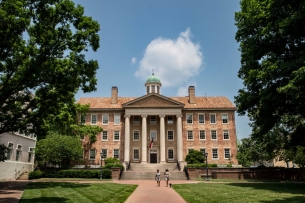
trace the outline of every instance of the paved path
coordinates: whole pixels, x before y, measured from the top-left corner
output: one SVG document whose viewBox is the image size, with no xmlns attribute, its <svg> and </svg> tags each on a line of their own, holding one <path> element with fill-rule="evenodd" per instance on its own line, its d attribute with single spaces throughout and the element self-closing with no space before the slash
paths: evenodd
<svg viewBox="0 0 305 203">
<path fill-rule="evenodd" d="M 185 203 L 185 200 L 173 189 L 169 187 L 166 187 L 165 181 L 161 181 L 161 185 L 157 187 L 156 181 L 152 180 L 115 180 L 110 182 L 121 184 L 135 184 L 139 186 L 136 189 L 129 197 L 125 202 L 126 203 L 173 203 L 171 202 L 178 203 Z M 10 181 L 0 182 L 0 203 L 18 203 L 19 199 L 22 197 L 23 191 L 26 186 L 30 181 L 25 181 L 19 180 L 17 181 Z M 178 180 L 173 180 L 169 183 L 176 184 L 181 184 L 196 183 L 196 181 Z M 106 183 L 99 181 L 74 181 L 72 182 L 87 183 Z M 39 180 L 35 180 L 35 182 L 40 182 Z"/>
</svg>

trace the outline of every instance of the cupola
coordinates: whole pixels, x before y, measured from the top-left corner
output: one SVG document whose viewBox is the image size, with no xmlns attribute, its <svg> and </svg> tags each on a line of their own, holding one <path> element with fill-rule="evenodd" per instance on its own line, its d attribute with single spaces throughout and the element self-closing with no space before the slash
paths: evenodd
<svg viewBox="0 0 305 203">
<path fill-rule="evenodd" d="M 147 94 L 152 93 L 156 93 L 160 94 L 160 89 L 162 85 L 162 84 L 160 80 L 157 76 L 154 76 L 154 72 L 152 72 L 152 76 L 149 76 L 145 83 L 146 91 Z"/>
</svg>

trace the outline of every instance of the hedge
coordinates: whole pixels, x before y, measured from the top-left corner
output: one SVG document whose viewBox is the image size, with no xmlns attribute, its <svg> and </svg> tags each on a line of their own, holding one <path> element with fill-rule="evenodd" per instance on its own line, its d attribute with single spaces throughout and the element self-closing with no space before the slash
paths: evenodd
<svg viewBox="0 0 305 203">
<path fill-rule="evenodd" d="M 99 170 L 61 170 L 57 171 L 44 171 L 46 172 L 40 171 L 34 171 L 30 173 L 29 174 L 29 179 L 49 178 L 100 178 L 101 171 Z M 111 179 L 111 173 L 112 173 L 110 169 L 103 169 L 102 171 L 102 175 L 104 179 Z"/>
<path fill-rule="evenodd" d="M 187 166 L 185 167 L 190 168 L 205 168 L 206 166 L 206 164 L 204 163 L 200 163 L 202 164 L 187 164 Z M 210 168 L 214 168 L 217 167 L 217 164 L 208 164 L 209 169 Z"/>
</svg>

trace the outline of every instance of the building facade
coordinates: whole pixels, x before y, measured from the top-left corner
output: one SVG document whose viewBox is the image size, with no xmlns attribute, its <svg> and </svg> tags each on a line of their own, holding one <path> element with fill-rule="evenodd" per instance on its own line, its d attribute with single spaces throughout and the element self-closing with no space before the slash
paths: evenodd
<svg viewBox="0 0 305 203">
<path fill-rule="evenodd" d="M 111 97 L 105 98 L 81 98 L 77 103 L 84 104 L 90 104 L 90 107 L 85 118 L 86 125 L 97 125 L 103 128 L 103 132 L 97 135 L 97 142 L 89 144 L 86 136 L 83 141 L 84 151 L 84 158 L 87 164 L 99 164 L 101 159 L 100 153 L 103 153 L 103 158 L 112 157 L 118 158 L 122 163 L 159 163 L 184 162 L 186 156 L 190 150 L 199 150 L 204 153 L 208 153 L 208 163 L 225 164 L 232 163 L 237 164 L 235 157 L 237 151 L 236 142 L 235 112 L 236 108 L 226 97 L 195 97 L 195 86 L 190 86 L 188 90 L 188 96 L 184 97 L 167 97 L 160 94 L 162 84 L 158 77 L 152 75 L 147 80 L 145 84 L 146 94 L 140 97 L 119 97 L 117 87 L 112 87 L 111 92 Z"/>
</svg>

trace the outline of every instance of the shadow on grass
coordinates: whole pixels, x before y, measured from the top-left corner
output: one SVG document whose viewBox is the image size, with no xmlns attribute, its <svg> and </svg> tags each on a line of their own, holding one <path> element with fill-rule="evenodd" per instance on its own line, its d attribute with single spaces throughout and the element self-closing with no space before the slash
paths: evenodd
<svg viewBox="0 0 305 203">
<path fill-rule="evenodd" d="M 58 187 L 63 188 L 83 188 L 88 187 L 92 184 L 82 184 L 78 183 L 64 182 L 31 182 L 33 183 L 29 183 L 26 187 L 27 190 L 31 189 L 35 189 L 52 188 L 52 187 L 54 188 Z"/>
<path fill-rule="evenodd" d="M 70 201 L 70 200 L 66 198 L 56 197 L 38 197 L 38 198 L 22 199 L 20 199 L 19 203 L 34 203 L 32 202 L 39 203 L 51 203 L 58 202 L 62 203 Z"/>
<path fill-rule="evenodd" d="M 233 186 L 246 188 L 247 187 L 259 190 L 267 190 L 272 191 L 276 193 L 284 193 L 297 194 L 304 195 L 305 187 L 305 183 L 227 183 L 227 185 Z M 303 198 L 304 202 L 305 202 L 304 196 Z"/>
<path fill-rule="evenodd" d="M 304 203 L 305 201 L 305 197 L 296 196 L 294 197 L 285 198 L 281 199 L 271 200 L 270 201 L 266 200 L 260 200 L 261 203 L 288 203 L 286 202 L 291 203 Z"/>
</svg>

